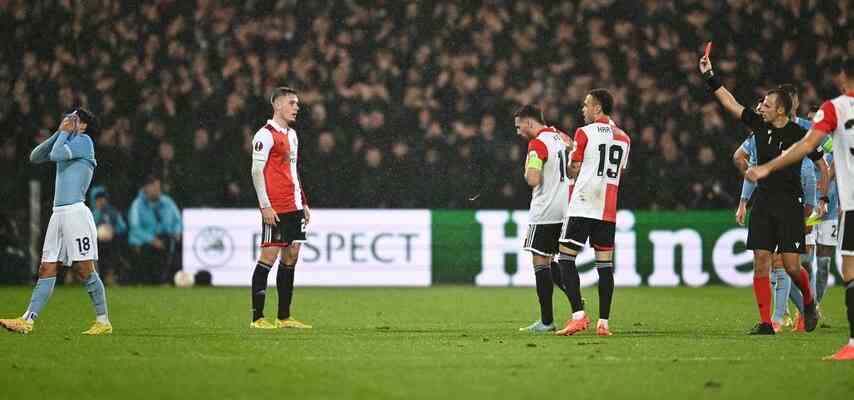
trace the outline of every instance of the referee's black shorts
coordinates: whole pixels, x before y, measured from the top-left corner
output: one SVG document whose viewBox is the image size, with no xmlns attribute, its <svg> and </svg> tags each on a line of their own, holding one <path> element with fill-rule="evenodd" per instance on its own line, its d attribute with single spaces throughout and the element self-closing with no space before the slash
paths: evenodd
<svg viewBox="0 0 854 400">
<path fill-rule="evenodd" d="M 756 250 L 766 250 L 779 253 L 805 253 L 805 223 L 803 197 L 761 194 L 757 193 L 751 212 L 748 228 L 748 237 L 746 245 L 747 249 Z"/>
</svg>

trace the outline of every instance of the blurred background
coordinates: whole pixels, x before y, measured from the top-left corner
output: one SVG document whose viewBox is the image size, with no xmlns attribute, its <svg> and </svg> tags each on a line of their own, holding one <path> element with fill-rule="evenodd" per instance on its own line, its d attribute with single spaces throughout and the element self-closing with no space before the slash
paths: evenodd
<svg viewBox="0 0 854 400">
<path fill-rule="evenodd" d="M 251 137 L 272 114 L 267 96 L 273 86 L 286 85 L 298 88 L 302 105 L 296 126 L 301 142 L 301 173 L 311 206 L 320 208 L 527 209 L 531 192 L 520 175 L 526 143 L 514 134 L 512 112 L 523 103 L 541 104 L 550 123 L 570 133 L 582 123 L 579 106 L 591 87 L 610 88 L 616 99 L 614 119 L 634 140 L 619 199 L 620 209 L 659 210 L 735 209 L 742 178 L 729 159 L 747 132 L 707 94 L 696 66 L 704 41 L 714 40 L 712 59 L 725 84 L 747 105 L 770 87 L 791 81 L 800 89 L 802 116 L 836 93 L 826 72 L 832 59 L 854 53 L 853 1 L 593 1 L 381 1 L 209 0 L 109 1 L 0 0 L 0 132 L 0 235 L 5 269 L 33 255 L 25 252 L 49 218 L 53 191 L 54 168 L 28 164 L 29 151 L 55 131 L 63 111 L 82 104 L 100 117 L 100 130 L 93 133 L 98 163 L 88 203 L 103 227 L 102 254 L 126 272 L 113 279 L 156 283 L 163 278 L 133 274 L 132 251 L 146 248 L 137 225 L 145 210 L 133 210 L 137 197 L 159 198 L 176 217 L 159 231 L 180 241 L 180 210 L 187 208 L 257 208 L 250 176 Z M 174 243 L 165 243 L 160 250 L 179 263 Z"/>
</svg>

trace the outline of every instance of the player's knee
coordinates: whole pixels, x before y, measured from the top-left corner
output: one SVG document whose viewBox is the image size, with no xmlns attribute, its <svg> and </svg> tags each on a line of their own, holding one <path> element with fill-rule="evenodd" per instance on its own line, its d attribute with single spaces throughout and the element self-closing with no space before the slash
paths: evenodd
<svg viewBox="0 0 854 400">
<path fill-rule="evenodd" d="M 57 275 L 58 263 L 41 263 L 39 268 L 38 273 L 39 278 L 45 278 L 54 277 Z"/>
<path fill-rule="evenodd" d="M 286 264 L 291 265 L 295 264 L 298 260 L 300 248 L 300 243 L 294 243 L 287 248 L 284 254 L 284 259 L 285 257 Z"/>
<path fill-rule="evenodd" d="M 563 243 L 559 245 L 559 252 L 562 254 L 566 254 L 572 256 L 577 256 L 579 252 L 580 249 L 578 249 L 573 246 L 566 244 Z"/>
</svg>

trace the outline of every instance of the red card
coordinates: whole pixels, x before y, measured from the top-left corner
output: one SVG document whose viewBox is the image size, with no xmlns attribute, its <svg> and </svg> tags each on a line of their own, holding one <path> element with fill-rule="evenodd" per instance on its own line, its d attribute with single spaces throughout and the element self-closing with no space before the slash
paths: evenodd
<svg viewBox="0 0 854 400">
<path fill-rule="evenodd" d="M 705 50 L 704 57 L 708 58 L 709 57 L 712 45 L 712 41 L 708 42 L 705 48 Z"/>
</svg>

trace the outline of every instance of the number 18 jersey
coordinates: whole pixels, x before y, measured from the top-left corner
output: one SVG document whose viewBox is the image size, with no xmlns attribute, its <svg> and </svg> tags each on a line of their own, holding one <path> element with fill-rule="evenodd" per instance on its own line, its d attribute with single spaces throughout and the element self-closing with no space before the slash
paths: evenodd
<svg viewBox="0 0 854 400">
<path fill-rule="evenodd" d="M 618 188 L 622 173 L 626 167 L 630 148 L 630 137 L 607 118 L 600 118 L 590 124 L 576 130 L 574 138 L 576 145 L 571 157 L 572 162 L 581 162 L 580 171 L 576 179 L 566 217 L 583 217 L 615 223 L 616 217 Z"/>
</svg>

